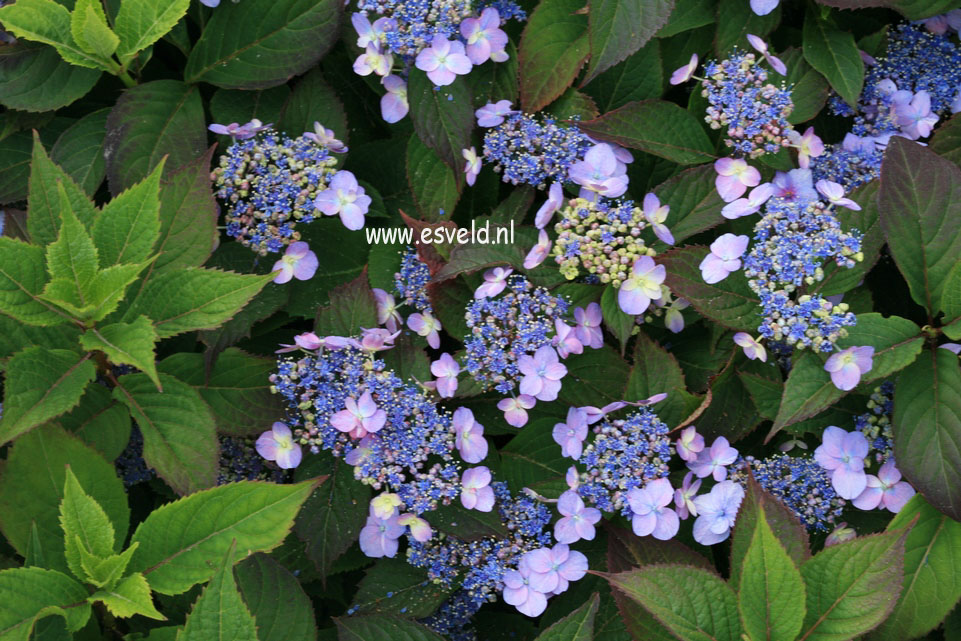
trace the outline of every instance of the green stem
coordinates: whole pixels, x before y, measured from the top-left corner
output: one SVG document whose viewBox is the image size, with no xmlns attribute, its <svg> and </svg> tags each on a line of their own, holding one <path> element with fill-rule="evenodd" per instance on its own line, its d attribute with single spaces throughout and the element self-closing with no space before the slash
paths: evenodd
<svg viewBox="0 0 961 641">
<path fill-rule="evenodd" d="M 127 88 L 133 87 L 137 85 L 137 83 L 133 77 L 124 69 L 120 69 L 117 75 L 125 85 Z"/>
</svg>

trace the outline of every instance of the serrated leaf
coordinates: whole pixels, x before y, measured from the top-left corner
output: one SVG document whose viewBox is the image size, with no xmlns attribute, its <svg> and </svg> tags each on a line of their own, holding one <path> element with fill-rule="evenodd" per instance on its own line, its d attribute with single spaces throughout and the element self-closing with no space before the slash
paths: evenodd
<svg viewBox="0 0 961 641">
<path fill-rule="evenodd" d="M 514 244 L 494 244 L 486 245 L 469 243 L 459 244 L 451 251 L 450 260 L 438 271 L 432 277 L 432 282 L 440 282 L 462 274 L 467 274 L 498 265 L 510 265 L 516 268 L 522 267 L 525 253 L 522 248 Z"/>
<path fill-rule="evenodd" d="M 88 230 L 98 215 L 94 205 L 82 190 L 65 171 L 54 163 L 47 154 L 39 137 L 35 133 L 31 158 L 30 187 L 28 206 L 30 213 L 27 219 L 28 230 L 32 242 L 38 245 L 47 245 L 57 239 L 61 221 L 60 211 L 62 204 L 59 189 L 62 184 L 73 212 Z"/>
<path fill-rule="evenodd" d="M 60 523 L 64 533 L 65 553 L 68 566 L 75 576 L 85 582 L 88 577 L 82 566 L 80 548 L 100 557 L 107 557 L 115 552 L 115 533 L 109 518 L 104 510 L 91 496 L 86 493 L 68 465 L 66 472 L 66 478 L 64 488 L 64 497 L 60 505 Z"/>
<path fill-rule="evenodd" d="M 330 305 L 322 310 L 317 319 L 316 330 L 326 335 L 349 336 L 358 333 L 361 327 L 375 327 L 377 323 L 376 303 L 366 275 L 364 270 L 358 277 L 347 283 L 333 289 L 330 293 Z"/>
<path fill-rule="evenodd" d="M 869 637 L 873 641 L 897 641 L 922 637 L 941 622 L 961 596 L 961 579 L 954 570 L 961 559 L 961 523 L 947 517 L 936 510 L 919 495 L 915 495 L 897 514 L 888 525 L 887 531 L 895 531 L 906 527 L 917 517 L 905 541 L 904 576 L 901 595 L 891 614 Z"/>
<path fill-rule="evenodd" d="M 422 618 L 433 614 L 442 603 L 449 598 L 457 587 L 456 583 L 447 586 L 431 582 L 425 569 L 413 567 L 404 558 L 383 558 L 377 560 L 366 572 L 357 589 L 352 601 L 354 612 L 360 615 L 379 614 L 390 614 L 412 618 Z"/>
<path fill-rule="evenodd" d="M 598 593 L 594 593 L 589 601 L 562 619 L 554 623 L 537 637 L 535 641 L 592 641 L 594 637 L 594 620 L 597 613 L 600 601 Z"/>
<path fill-rule="evenodd" d="M 885 317 L 878 313 L 858 314 L 856 325 L 848 329 L 848 336 L 837 341 L 837 346 L 842 349 L 854 346 L 870 346 L 875 348 L 871 370 L 862 375 L 861 380 L 862 385 L 884 378 L 906 367 L 915 360 L 920 353 L 924 341 L 921 330 L 914 322 L 897 316 Z"/>
<path fill-rule="evenodd" d="M 0 47 L 0 103 L 10 108 L 34 112 L 45 112 L 69 105 L 89 92 L 102 75 L 101 71 L 68 64 L 52 47 L 23 40 Z M 29 141 L 29 133 L 23 132 L 25 138 Z M 27 152 L 29 158 L 29 146 Z"/>
<path fill-rule="evenodd" d="M 437 220 L 442 216 L 452 214 L 459 198 L 463 182 L 443 160 L 422 142 L 417 135 L 411 135 L 407 147 L 406 162 L 408 182 L 413 197 L 421 216 L 426 220 L 433 221 Z"/>
<path fill-rule="evenodd" d="M 712 4 L 712 0 L 675 0 L 675 6 L 670 16 L 668 23 L 657 32 L 656 37 L 665 38 L 693 29 L 714 23 L 715 15 Z"/>
<path fill-rule="evenodd" d="M 587 349 L 583 354 L 570 356 L 564 361 L 569 373 L 564 379 L 559 396 L 562 402 L 578 406 L 602 404 L 624 399 L 625 387 L 630 370 L 627 364 L 613 349 L 606 345 L 598 349 Z"/>
<path fill-rule="evenodd" d="M 97 591 L 88 598 L 92 602 L 102 602 L 113 616 L 127 618 L 137 615 L 141 615 L 151 619 L 163 621 L 167 618 L 157 611 L 153 603 L 151 589 L 143 574 L 135 573 L 126 577 L 115 586 Z M 224 612 L 225 615 L 235 615 L 231 612 Z"/>
<path fill-rule="evenodd" d="M 316 641 L 317 636 L 314 610 L 311 602 L 295 576 L 271 556 L 264 554 L 254 554 L 235 566 L 234 571 L 238 588 L 246 604 L 257 623 L 259 641 Z"/>
<path fill-rule="evenodd" d="M 6 365 L 3 416 L 0 420 L 0 444 L 5 443 L 44 423 L 68 411 L 78 403 L 88 383 L 94 379 L 96 372 L 95 366 L 88 355 L 80 355 L 71 351 L 34 346 L 20 352 L 10 359 Z"/>
<path fill-rule="evenodd" d="M 119 38 L 109 27 L 101 4 L 95 0 L 77 0 L 71 15 L 70 29 L 74 40 L 81 49 L 101 59 L 109 59 L 117 48 L 120 42 Z"/>
<path fill-rule="evenodd" d="M 104 68 L 103 59 L 95 55 L 89 54 L 78 46 L 71 34 L 71 20 L 69 11 L 63 6 L 52 0 L 26 0 L 15 5 L 6 5 L 0 9 L 0 21 L 6 30 L 21 38 L 54 46 L 63 59 L 72 64 L 99 70 Z"/>
<path fill-rule="evenodd" d="M 437 153 L 446 164 L 455 171 L 463 168 L 462 150 L 470 146 L 470 134 L 474 125 L 474 111 L 472 106 L 470 88 L 465 78 L 458 76 L 452 84 L 435 89 L 433 84 L 424 73 L 416 69 L 410 76 L 408 90 L 408 99 L 410 106 L 410 114 L 415 131 L 425 145 Z"/>
<path fill-rule="evenodd" d="M 697 418 L 698 433 L 703 434 L 706 439 L 712 440 L 718 436 L 724 436 L 730 441 L 740 440 L 752 432 L 761 421 L 761 416 L 754 405 L 749 393 L 741 381 L 733 363 L 729 364 L 710 381 L 710 401 Z M 689 416 L 698 406 L 692 402 L 693 407 L 683 417 Z M 666 420 L 664 413 L 657 411 L 662 419 Z"/>
<path fill-rule="evenodd" d="M 762 504 L 757 514 L 755 529 L 751 542 L 744 557 L 738 592 L 738 604 L 744 629 L 749 638 L 773 641 L 794 641 L 802 626 L 805 615 L 805 599 L 804 584 L 799 570 L 768 524 Z"/>
<path fill-rule="evenodd" d="M 760 301 L 754 292 L 750 289 L 742 272 L 733 273 L 721 282 L 711 285 L 704 282 L 699 267 L 701 262 L 708 252 L 708 248 L 701 246 L 689 246 L 673 250 L 658 256 L 657 263 L 665 265 L 667 272 L 666 283 L 677 296 L 688 300 L 699 313 L 731 329 L 756 333 L 760 318 Z"/>
<path fill-rule="evenodd" d="M 638 149 L 680 164 L 697 164 L 714 160 L 713 147 L 702 125 L 694 115 L 675 104 L 663 100 L 651 99 L 627 104 L 596 119 L 579 123 L 579 129 L 596 139 L 634 149 Z"/>
<path fill-rule="evenodd" d="M 475 510 L 469 510 L 456 503 L 445 506 L 440 506 L 425 516 L 433 528 L 447 535 L 455 537 L 465 541 L 477 541 L 487 538 L 504 539 L 510 535 L 500 516 L 496 511 L 482 512 Z"/>
<path fill-rule="evenodd" d="M 253 356 L 235 348 L 230 348 L 219 354 L 210 371 L 206 371 L 204 355 L 196 353 L 181 353 L 172 355 L 160 362 L 159 367 L 162 372 L 169 374 L 194 387 L 206 401 L 213 413 L 219 433 L 240 436 L 249 436 L 258 434 L 284 413 L 281 396 L 270 392 L 271 384 L 269 378 L 276 368 L 276 360 Z"/>
<path fill-rule="evenodd" d="M 17 440 L 8 456 L 3 474 L 0 478 L 0 528 L 9 543 L 23 556 L 28 552 L 31 525 L 35 524 L 43 541 L 46 566 L 67 571 L 61 527 L 59 521 L 59 509 L 66 477 L 65 466 L 69 464 L 80 483 L 105 511 L 113 524 L 117 540 L 125 540 L 130 515 L 123 484 L 117 476 L 114 467 L 92 448 L 54 424 L 47 424 L 29 432 Z"/>
<path fill-rule="evenodd" d="M 160 178 L 164 165 L 164 159 L 161 160 L 148 177 L 119 194 L 105 206 L 93 227 L 92 236 L 98 251 L 100 265 L 104 268 L 117 264 L 142 263 L 151 256 L 160 232 L 159 210 L 160 206 L 159 197 Z"/>
<path fill-rule="evenodd" d="M 61 182 L 58 186 L 60 201 L 59 212 L 61 223 L 57 240 L 47 246 L 46 255 L 47 269 L 53 281 L 64 280 L 70 282 L 68 302 L 75 303 L 81 306 L 88 304 L 87 295 L 87 288 L 97 271 L 98 253 L 88 232 L 72 210 L 67 194 Z"/>
<path fill-rule="evenodd" d="M 110 588 L 117 584 L 123 576 L 133 554 L 139 545 L 135 543 L 119 554 L 111 554 L 102 558 L 87 551 L 86 547 L 80 545 L 79 550 L 82 568 L 86 575 L 89 582 L 99 588 Z"/>
<path fill-rule="evenodd" d="M 785 383 L 781 404 L 769 437 L 783 428 L 815 415 L 831 405 L 847 393 L 834 386 L 829 373 L 824 369 L 824 358 L 806 349 L 801 355 L 793 359 L 792 369 Z"/>
<path fill-rule="evenodd" d="M 656 414 L 671 427 L 674 427 L 690 414 L 691 405 L 697 406 L 697 402 L 691 394 L 687 392 L 682 369 L 673 355 L 651 339 L 645 332 L 639 332 L 633 355 L 633 364 L 625 393 L 625 401 L 639 401 L 660 393 L 668 393 L 668 398 L 658 404 Z"/>
<path fill-rule="evenodd" d="M 763 38 L 775 28 L 780 21 L 780 6 L 766 16 L 757 16 L 750 7 L 749 3 L 738 0 L 720 0 L 717 4 L 717 31 L 714 42 L 714 51 L 719 58 L 727 57 L 734 45 L 744 49 L 747 43 L 746 38 L 747 34 L 752 34 Z"/>
<path fill-rule="evenodd" d="M 378 615 L 371 615 L 360 617 L 347 617 L 333 618 L 337 628 L 337 641 L 444 641 L 442 637 L 429 628 L 420 623 L 392 616 Z"/>
<path fill-rule="evenodd" d="M 118 194 L 145 178 L 164 156 L 168 156 L 165 167 L 169 172 L 203 155 L 207 147 L 207 133 L 202 100 L 197 87 L 172 80 L 165 79 L 148 82 L 126 90 L 118 100 L 108 116 L 105 149 L 106 166 L 110 192 Z"/>
<path fill-rule="evenodd" d="M 58 139 L 50 153 L 50 158 L 68 174 L 88 196 L 92 196 L 103 181 L 106 171 L 105 167 L 104 150 L 106 122 L 110 110 L 105 108 L 88 114 L 69 127 Z M 74 204 L 75 211 L 78 206 Z"/>
<path fill-rule="evenodd" d="M 177 635 L 177 641 L 258 641 L 256 622 L 238 592 L 233 571 L 233 567 L 236 562 L 236 541 L 234 541 L 215 573 L 188 615 L 185 626 Z"/>
<path fill-rule="evenodd" d="M 786 86 L 792 86 L 791 94 L 794 107 L 788 118 L 788 122 L 794 125 L 806 122 L 820 113 L 828 98 L 830 87 L 824 76 L 812 68 L 805 60 L 801 50 L 791 47 L 778 55 L 787 68 L 787 74 L 784 81 Z"/>
<path fill-rule="evenodd" d="M 120 39 L 117 54 L 122 62 L 133 58 L 136 53 L 145 49 L 157 41 L 174 27 L 186 13 L 189 5 L 189 0 L 123 0 L 116 15 L 115 30 Z"/>
<path fill-rule="evenodd" d="M 167 271 L 152 278 L 126 312 L 124 319 L 128 321 L 142 314 L 148 316 L 153 321 L 158 337 L 165 338 L 189 331 L 215 328 L 231 318 L 273 278 L 273 274 L 260 275 L 256 274 L 249 275 L 202 268 L 185 268 Z"/>
<path fill-rule="evenodd" d="M 126 264 L 115 265 L 99 271 L 89 285 L 89 297 L 92 309 L 87 316 L 90 320 L 97 321 L 101 320 L 114 311 L 124 297 L 128 287 L 137 279 L 148 263 Z"/>
<path fill-rule="evenodd" d="M 36 326 L 48 326 L 60 324 L 69 320 L 69 316 L 41 298 L 41 293 L 47 283 L 48 277 L 45 270 L 45 260 L 43 248 L 7 237 L 0 237 L 0 311 L 23 323 Z"/>
<path fill-rule="evenodd" d="M 646 44 L 668 21 L 674 6 L 674 0 L 602 0 L 591 4 L 589 15 L 589 29 L 590 59 L 587 71 L 581 85 L 585 85 L 604 71 L 622 61 Z"/>
<path fill-rule="evenodd" d="M 815 15 L 814 11 L 808 11 L 805 16 L 803 31 L 803 51 L 804 57 L 812 67 L 824 75 L 838 94 L 850 105 L 856 105 L 864 82 L 864 64 L 853 36 L 850 32 L 843 31 Z"/>
<path fill-rule="evenodd" d="M 602 114 L 622 106 L 628 102 L 656 98 L 662 94 L 663 77 L 661 61 L 660 41 L 652 40 L 626 59 L 600 74 L 584 87 L 583 91 L 592 97 Z"/>
<path fill-rule="evenodd" d="M 150 319 L 145 316 L 140 316 L 131 323 L 115 323 L 96 328 L 91 328 L 80 337 L 81 347 L 88 351 L 99 350 L 106 354 L 111 363 L 118 365 L 131 365 L 147 374 L 161 392 L 162 390 L 156 368 L 155 344 L 158 339 Z"/>
<path fill-rule="evenodd" d="M 742 630 L 738 616 L 737 599 L 733 590 L 717 575 L 699 568 L 681 565 L 653 564 L 635 570 L 607 575 L 607 579 L 612 585 L 653 614 L 664 626 L 679 638 L 688 641 L 741 641 Z"/>
<path fill-rule="evenodd" d="M 99 385 L 92 385 L 87 387 L 78 405 L 67 413 L 59 417 L 56 421 L 60 426 L 80 437 L 84 442 L 93 447 L 108 460 L 112 461 L 120 455 L 129 443 L 131 431 L 131 421 L 128 409 L 112 399 L 111 390 Z"/>
<path fill-rule="evenodd" d="M 213 417 L 210 410 L 197 391 L 185 383 L 167 374 L 158 374 L 163 392 L 158 392 L 157 387 L 146 374 L 130 374 L 121 377 L 113 393 L 115 399 L 127 406 L 143 433 L 143 458 L 176 492 L 185 494 L 213 486 L 217 477 L 218 445 Z"/>
<path fill-rule="evenodd" d="M 555 100 L 572 84 L 590 52 L 587 17 L 577 11 L 585 5 L 577 0 L 542 0 L 528 18 L 518 48 L 520 102 L 524 110 L 532 113 L 541 109 Z"/>
<path fill-rule="evenodd" d="M 28 641 L 36 620 L 45 616 L 55 614 L 63 617 L 69 631 L 78 631 L 89 620 L 91 609 L 85 602 L 87 591 L 82 585 L 63 573 L 36 567 L 26 567 L 0 571 L 0 601 L 5 605 L 0 611 L 0 638 L 12 641 Z"/>
<path fill-rule="evenodd" d="M 961 371 L 958 359 L 953 353 L 943 349 L 927 350 L 899 376 L 895 391 L 895 404 L 892 423 L 898 468 L 904 476 L 935 508 L 956 520 L 961 519 Z"/>
<path fill-rule="evenodd" d="M 930 316 L 941 310 L 941 299 L 945 282 L 961 251 L 961 233 L 955 223 L 961 216 L 961 168 L 911 140 L 893 140 L 886 149 L 881 170 L 881 186 L 879 194 L 880 218 L 892 257 L 908 284 L 913 300 L 927 309 Z"/>
<path fill-rule="evenodd" d="M 27 345 L 42 345 L 55 349 L 75 349 L 80 331 L 77 327 L 70 325 L 59 325 L 52 327 L 39 327 L 23 323 L 10 316 L 0 314 L 0 361 L 4 361 Z"/>
<path fill-rule="evenodd" d="M 130 569 L 144 573 L 154 591 L 170 595 L 181 594 L 194 585 L 208 580 L 213 574 L 212 565 L 223 557 L 234 541 L 244 553 L 268 551 L 281 544 L 286 536 L 301 505 L 317 484 L 316 479 L 292 485 L 244 481 L 201 491 L 156 509 L 138 527 L 131 540 L 140 544 L 131 562 Z"/>
<path fill-rule="evenodd" d="M 906 530 L 866 536 L 826 548 L 800 567 L 807 594 L 807 612 L 799 641 L 846 641 L 870 631 L 886 618 L 896 602 L 901 586 Z"/>
</svg>

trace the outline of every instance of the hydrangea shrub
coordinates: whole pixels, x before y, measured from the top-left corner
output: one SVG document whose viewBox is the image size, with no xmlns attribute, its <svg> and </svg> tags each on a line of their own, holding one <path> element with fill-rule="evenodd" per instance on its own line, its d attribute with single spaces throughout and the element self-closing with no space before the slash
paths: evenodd
<svg viewBox="0 0 961 641">
<path fill-rule="evenodd" d="M 905 0 L 348 0 L 3 0 L 0 11 L 0 641 L 41 639 L 561 641 L 951 640 L 961 635 L 961 183 L 961 1 Z"/>
</svg>

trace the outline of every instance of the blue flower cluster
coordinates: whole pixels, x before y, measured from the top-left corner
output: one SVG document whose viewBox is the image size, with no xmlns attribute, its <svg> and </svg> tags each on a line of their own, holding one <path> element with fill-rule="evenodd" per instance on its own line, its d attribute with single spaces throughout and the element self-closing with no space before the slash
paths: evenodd
<svg viewBox="0 0 961 641">
<path fill-rule="evenodd" d="M 115 468 L 125 487 L 128 488 L 139 483 L 148 481 L 156 476 L 155 470 L 149 467 L 143 458 L 143 436 L 138 426 L 134 424 L 127 446 L 114 462 Z"/>
<path fill-rule="evenodd" d="M 581 473 L 577 492 L 586 501 L 606 512 L 619 512 L 629 518 L 633 515 L 627 500 L 627 493 L 634 488 L 641 488 L 651 481 L 668 476 L 668 464 L 672 456 L 668 426 L 646 407 L 641 407 L 623 419 L 605 419 L 593 427 L 595 439 L 585 446 L 577 462 L 586 467 L 586 471 Z"/>
<path fill-rule="evenodd" d="M 212 178 L 217 188 L 216 195 L 225 205 L 226 233 L 261 255 L 280 251 L 286 246 L 301 239 L 296 229 L 297 223 L 310 223 L 315 217 L 315 197 L 326 189 L 337 162 L 326 145 L 319 144 L 306 134 L 293 139 L 268 128 L 248 139 L 235 141 L 220 158 L 220 164 L 212 171 Z"/>
<path fill-rule="evenodd" d="M 725 129 L 725 144 L 741 156 L 754 158 L 770 153 L 777 153 L 783 145 L 788 144 L 787 133 L 791 128 L 787 118 L 793 110 L 790 87 L 778 86 L 768 81 L 768 72 L 759 66 L 757 58 L 754 53 L 745 53 L 735 48 L 731 56 L 723 61 L 710 61 L 705 64 L 702 94 L 709 102 L 705 119 L 712 129 Z"/>
<path fill-rule="evenodd" d="M 780 454 L 760 460 L 750 456 L 743 458 L 732 478 L 745 482 L 745 463 L 749 464 L 751 471 L 761 487 L 776 497 L 799 518 L 802 524 L 810 531 L 830 532 L 837 524 L 846 501 L 839 497 L 832 485 L 829 473 L 810 457 L 792 457 L 785 454 Z"/>
<path fill-rule="evenodd" d="M 400 270 L 394 275 L 394 290 L 402 300 L 402 302 L 413 307 L 420 312 L 434 313 L 429 300 L 427 286 L 431 280 L 429 266 L 421 260 L 415 248 L 407 247 L 402 255 Z"/>
<path fill-rule="evenodd" d="M 489 129 L 484 137 L 483 154 L 486 160 L 494 165 L 494 170 L 501 173 L 503 181 L 513 184 L 527 184 L 543 189 L 550 182 L 568 181 L 568 170 L 574 162 L 580 159 L 593 144 L 577 127 L 562 125 L 549 116 L 537 116 L 520 113 L 510 113 L 502 123 Z"/>
<path fill-rule="evenodd" d="M 886 381 L 873 390 L 867 405 L 869 411 L 855 418 L 855 429 L 863 434 L 867 439 L 869 446 L 869 457 L 873 452 L 873 457 L 878 465 L 882 464 L 893 457 L 893 435 L 891 421 L 893 409 L 894 382 Z"/>
<path fill-rule="evenodd" d="M 755 226 L 753 244 L 744 261 L 744 269 L 751 288 L 761 300 L 763 319 L 758 332 L 767 339 L 786 342 L 801 348 L 809 347 L 822 352 L 832 351 L 835 341 L 845 335 L 844 327 L 855 325 L 856 319 L 844 303 L 835 305 L 819 294 L 792 296 L 803 286 L 812 285 L 823 278 L 822 262 L 832 260 L 841 266 L 850 268 L 861 259 L 860 251 L 861 233 L 855 230 L 844 232 L 831 207 L 818 200 L 811 184 L 811 173 L 806 170 L 793 170 L 791 178 L 795 182 L 794 193 L 774 196 L 767 201 L 762 218 Z"/>
<path fill-rule="evenodd" d="M 511 394 L 520 382 L 521 376 L 517 360 L 525 355 L 534 353 L 539 347 L 550 345 L 555 329 L 555 320 L 564 316 L 568 309 L 568 301 L 552 295 L 544 287 L 536 287 L 523 277 L 515 275 L 509 277 L 507 292 L 496 298 L 484 298 L 473 301 L 468 305 L 465 316 L 470 333 L 465 339 L 467 372 L 486 390 L 493 388 L 503 394 Z"/>
</svg>

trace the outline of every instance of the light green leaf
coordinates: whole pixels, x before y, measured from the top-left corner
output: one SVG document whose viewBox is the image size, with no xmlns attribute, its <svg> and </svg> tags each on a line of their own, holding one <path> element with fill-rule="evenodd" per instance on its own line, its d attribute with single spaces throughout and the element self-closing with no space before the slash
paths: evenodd
<svg viewBox="0 0 961 641">
<path fill-rule="evenodd" d="M 165 163 L 162 158 L 148 177 L 118 195 L 104 207 L 93 228 L 92 236 L 98 251 L 100 264 L 104 268 L 117 264 L 142 263 L 150 257 L 160 233 L 159 203 L 160 177 Z"/>
<path fill-rule="evenodd" d="M 159 392 L 157 387 L 146 374 L 130 374 L 121 377 L 113 393 L 117 400 L 127 406 L 142 431 L 144 441 L 143 458 L 176 492 L 185 494 L 213 486 L 216 482 L 218 451 L 214 420 L 208 407 L 197 391 L 182 381 L 165 374 L 158 375 L 163 391 Z"/>
<path fill-rule="evenodd" d="M 64 497 L 60 505 L 60 523 L 64 533 L 65 551 L 68 566 L 78 579 L 86 582 L 89 578 L 82 565 L 81 548 L 99 557 L 107 557 L 115 552 L 115 533 L 109 518 L 100 505 L 89 495 L 83 489 L 68 465 L 66 472 L 66 480 L 64 488 Z"/>
<path fill-rule="evenodd" d="M 687 641 L 741 641 L 742 630 L 738 614 L 737 598 L 732 588 L 715 574 L 698 568 L 683 565 L 653 564 L 634 570 L 605 576 L 609 582 L 631 599 L 644 607 L 678 638 Z"/>
<path fill-rule="evenodd" d="M 0 8 L 0 21 L 6 30 L 21 38 L 54 46 L 64 59 L 72 64 L 98 70 L 106 68 L 102 58 L 86 52 L 78 46 L 71 34 L 71 17 L 69 11 L 62 5 L 52 0 L 26 0 Z"/>
<path fill-rule="evenodd" d="M 594 637 L 594 620 L 600 603 L 599 594 L 595 592 L 588 602 L 553 624 L 538 636 L 535 641 L 592 641 Z"/>
<path fill-rule="evenodd" d="M 136 530 L 130 542 L 141 543 L 131 562 L 131 569 L 145 574 L 154 591 L 169 595 L 180 594 L 196 584 L 208 580 L 213 574 L 212 566 L 222 558 L 235 540 L 238 548 L 247 552 L 268 551 L 280 545 L 289 532 L 295 517 L 302 504 L 317 485 L 317 479 L 291 485 L 282 485 L 260 482 L 238 482 L 195 493 L 154 510 Z"/>
<path fill-rule="evenodd" d="M 317 636 L 314 610 L 310 599 L 295 576 L 270 555 L 257 553 L 237 564 L 234 569 L 237 584 L 244 601 L 257 622 L 259 641 L 316 641 Z M 412 567 L 404 563 L 405 567 Z"/>
<path fill-rule="evenodd" d="M 150 261 L 139 264 L 127 264 L 115 265 L 99 271 L 91 282 L 89 288 L 89 297 L 92 308 L 88 316 L 89 320 L 97 321 L 101 320 L 117 309 L 129 286 L 136 281 L 139 275 L 148 265 Z M 133 315 L 131 319 L 135 319 L 138 315 Z"/>
<path fill-rule="evenodd" d="M 128 618 L 138 614 L 153 619 L 163 621 L 167 618 L 157 611 L 153 603 L 151 589 L 145 577 L 139 573 L 134 573 L 121 580 L 116 586 L 98 591 L 87 599 L 91 602 L 102 602 L 115 617 Z"/>
<path fill-rule="evenodd" d="M 47 268 L 53 281 L 63 280 L 70 284 L 62 291 L 58 290 L 46 292 L 49 298 L 55 298 L 66 294 L 65 302 L 82 307 L 92 303 L 88 298 L 88 287 L 97 271 L 98 253 L 89 234 L 72 210 L 65 188 L 59 184 L 60 204 L 59 213 L 62 221 L 57 240 L 49 245 L 46 252 Z"/>
<path fill-rule="evenodd" d="M 69 316 L 41 298 L 41 293 L 47 283 L 48 277 L 45 270 L 45 259 L 43 249 L 8 237 L 0 237 L 0 311 L 23 323 L 35 326 L 47 326 L 60 324 L 69 320 Z"/>
<path fill-rule="evenodd" d="M 807 612 L 799 641 L 847 641 L 871 630 L 886 618 L 894 606 L 901 588 L 906 530 L 874 535 L 869 535 L 824 549 L 801 566 L 801 573 L 807 590 Z"/>
<path fill-rule="evenodd" d="M 844 31 L 821 19 L 812 11 L 807 11 L 803 28 L 803 55 L 810 65 L 825 76 L 837 93 L 850 105 L 856 105 L 864 82 L 864 64 L 853 36 L 849 31 Z"/>
<path fill-rule="evenodd" d="M 889 532 L 907 527 L 918 516 L 905 541 L 904 572 L 902 592 L 891 614 L 870 636 L 871 641 L 898 641 L 922 637 L 939 624 L 961 597 L 961 578 L 955 570 L 961 562 L 961 524 L 934 509 L 921 495 L 915 495 L 897 514 L 886 528 Z"/>
<path fill-rule="evenodd" d="M 91 611 L 90 607 L 85 601 L 88 591 L 79 583 L 61 572 L 33 567 L 0 570 L 0 602 L 3 606 L 0 610 L 0 638 L 4 641 L 27 641 L 36 621 L 42 617 L 55 614 L 64 617 L 68 631 L 76 631 L 83 627 L 89 618 Z"/>
<path fill-rule="evenodd" d="M 119 44 L 119 38 L 109 27 L 102 6 L 98 0 L 77 0 L 71 16 L 70 28 L 74 40 L 81 49 L 101 59 L 109 59 L 117 48 Z"/>
<path fill-rule="evenodd" d="M 392 616 L 377 615 L 334 618 L 337 629 L 337 641 L 445 641 L 442 637 L 429 628 L 417 622 Z"/>
<path fill-rule="evenodd" d="M 93 203 L 71 177 L 48 156 L 38 136 L 34 134 L 29 184 L 28 209 L 30 213 L 27 219 L 27 227 L 32 242 L 39 245 L 46 245 L 56 240 L 61 223 L 61 203 L 58 184 L 63 185 L 73 212 L 86 228 L 90 229 L 98 213 Z"/>
<path fill-rule="evenodd" d="M 119 554 L 111 554 L 102 558 L 91 553 L 83 546 L 79 547 L 82 570 L 86 573 L 88 582 L 99 588 L 110 588 L 117 584 L 123 575 L 138 545 L 135 543 Z"/>
<path fill-rule="evenodd" d="M 805 592 L 800 572 L 769 526 L 762 504 L 759 508 L 752 540 L 743 561 L 738 596 L 739 609 L 746 634 L 752 639 L 775 641 L 794 641 L 801 628 L 805 613 Z"/>
<path fill-rule="evenodd" d="M 80 341 L 82 347 L 87 351 L 100 350 L 106 354 L 111 363 L 118 365 L 122 364 L 131 365 L 147 374 L 157 387 L 159 391 L 163 391 L 157 374 L 154 350 L 157 336 L 150 319 L 145 316 L 140 316 L 131 323 L 116 323 L 90 329 L 81 336 Z"/>
<path fill-rule="evenodd" d="M 162 37 L 174 27 L 186 13 L 189 6 L 189 0 L 123 0 L 116 18 L 115 27 L 120 43 L 117 55 L 124 64 L 138 52 L 144 50 Z"/>
<path fill-rule="evenodd" d="M 0 420 L 0 446 L 37 426 L 66 412 L 77 405 L 87 385 L 96 376 L 96 368 L 88 355 L 81 355 L 71 351 L 34 346 L 21 351 L 7 362 L 3 414 Z"/>
<path fill-rule="evenodd" d="M 258 641 L 256 622 L 238 592 L 233 571 L 237 542 L 234 541 L 209 583 L 204 589 L 187 618 L 185 626 L 177 636 L 177 641 Z"/>
<path fill-rule="evenodd" d="M 215 328 L 230 319 L 273 278 L 274 274 L 248 275 L 203 268 L 184 268 L 165 272 L 152 278 L 128 310 L 124 317 L 128 321 L 142 314 L 152 318 L 159 338 L 165 338 L 189 331 Z"/>
</svg>

